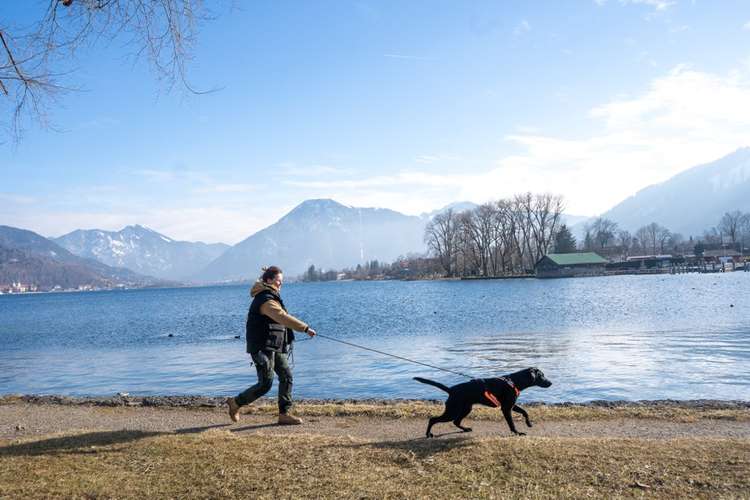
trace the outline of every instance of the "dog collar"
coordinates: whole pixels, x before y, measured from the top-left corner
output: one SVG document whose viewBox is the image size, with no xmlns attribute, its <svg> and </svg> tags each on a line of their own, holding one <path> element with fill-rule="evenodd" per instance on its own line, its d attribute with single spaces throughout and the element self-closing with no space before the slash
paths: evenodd
<svg viewBox="0 0 750 500">
<path fill-rule="evenodd" d="M 513 389 L 517 397 L 520 395 L 520 391 L 513 382 L 513 381 L 507 378 L 503 377 L 501 379 Z"/>
</svg>

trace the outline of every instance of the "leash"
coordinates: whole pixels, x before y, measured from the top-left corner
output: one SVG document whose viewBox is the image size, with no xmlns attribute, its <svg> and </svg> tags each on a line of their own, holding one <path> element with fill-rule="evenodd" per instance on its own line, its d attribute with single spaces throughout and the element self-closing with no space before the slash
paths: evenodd
<svg viewBox="0 0 750 500">
<path fill-rule="evenodd" d="M 353 347 L 377 353 L 382 355 L 391 357 L 412 363 L 424 366 L 438 370 L 458 375 L 472 380 L 475 377 L 460 372 L 436 366 L 386 352 L 360 345 L 317 333 L 316 336 L 321 338 Z"/>
</svg>

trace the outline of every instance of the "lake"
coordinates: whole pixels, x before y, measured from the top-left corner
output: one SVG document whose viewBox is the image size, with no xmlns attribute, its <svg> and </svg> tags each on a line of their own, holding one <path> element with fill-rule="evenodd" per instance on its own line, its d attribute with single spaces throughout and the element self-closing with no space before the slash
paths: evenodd
<svg viewBox="0 0 750 500">
<path fill-rule="evenodd" d="M 554 384 L 550 389 L 531 388 L 521 396 L 525 401 L 560 401 L 686 399 L 750 400 L 750 273 L 732 273 L 601 277 L 551 280 L 528 279 L 459 281 L 286 283 L 281 293 L 290 312 L 311 324 L 322 334 L 478 377 L 498 376 L 530 366 L 540 367 Z M 0 392 L 104 396 L 126 391 L 132 395 L 233 395 L 255 382 L 255 371 L 245 353 L 244 324 L 249 301 L 248 286 L 233 286 L 0 296 Z M 452 384 L 466 380 L 458 376 L 318 338 L 297 343 L 294 351 L 295 398 L 444 398 L 442 391 L 410 380 L 416 375 Z"/>
</svg>

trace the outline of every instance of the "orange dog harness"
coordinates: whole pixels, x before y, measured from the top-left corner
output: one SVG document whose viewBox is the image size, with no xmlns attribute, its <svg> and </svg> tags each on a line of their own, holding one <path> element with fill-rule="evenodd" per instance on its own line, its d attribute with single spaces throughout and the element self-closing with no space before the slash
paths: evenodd
<svg viewBox="0 0 750 500">
<path fill-rule="evenodd" d="M 490 402 L 492 407 L 499 407 L 501 406 L 500 402 L 495 395 L 488 390 L 484 390 L 484 397 Z M 502 379 L 511 387 L 512 387 L 515 392 L 516 398 L 521 394 L 519 390 L 512 381 L 506 379 Z"/>
</svg>

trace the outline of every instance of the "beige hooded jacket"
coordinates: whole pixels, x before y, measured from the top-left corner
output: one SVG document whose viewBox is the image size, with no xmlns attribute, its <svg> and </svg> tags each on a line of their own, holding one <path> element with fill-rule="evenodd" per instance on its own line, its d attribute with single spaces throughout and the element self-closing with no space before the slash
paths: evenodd
<svg viewBox="0 0 750 500">
<path fill-rule="evenodd" d="M 297 331 L 305 332 L 308 328 L 307 324 L 296 318 L 288 313 L 282 308 L 280 303 L 275 300 L 269 300 L 260 307 L 260 313 L 270 318 L 275 322 Z M 250 292 L 251 298 L 253 298 L 262 291 L 266 290 L 270 290 L 278 295 L 279 291 L 276 287 L 260 280 L 255 282 Z"/>
</svg>

